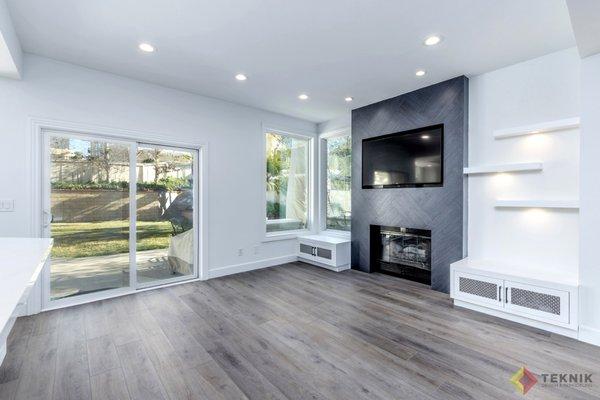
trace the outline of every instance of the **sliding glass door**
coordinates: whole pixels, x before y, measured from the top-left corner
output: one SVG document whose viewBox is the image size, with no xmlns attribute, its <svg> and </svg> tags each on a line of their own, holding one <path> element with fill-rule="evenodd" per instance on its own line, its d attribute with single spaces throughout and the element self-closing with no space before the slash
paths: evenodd
<svg viewBox="0 0 600 400">
<path fill-rule="evenodd" d="M 44 131 L 44 233 L 54 239 L 49 273 L 46 274 L 50 302 L 78 302 L 85 298 L 101 298 L 118 291 L 126 292 L 140 288 L 197 277 L 197 211 L 195 206 L 197 197 L 197 150 L 110 139 L 87 135 Z"/>
<path fill-rule="evenodd" d="M 129 155 L 131 144 L 103 140 L 64 136 L 56 134 L 48 137 L 47 150 L 50 162 L 49 168 L 50 192 L 50 214 L 45 210 L 46 225 L 54 242 L 51 261 L 50 282 L 50 295 L 52 300 L 129 286 L 129 197 L 130 173 Z"/>
<path fill-rule="evenodd" d="M 137 163 L 136 224 L 136 261 L 137 281 L 140 286 L 147 286 L 166 281 L 185 279 L 194 274 L 195 253 L 194 160 L 194 151 L 151 145 L 139 145 L 136 154 Z"/>
</svg>

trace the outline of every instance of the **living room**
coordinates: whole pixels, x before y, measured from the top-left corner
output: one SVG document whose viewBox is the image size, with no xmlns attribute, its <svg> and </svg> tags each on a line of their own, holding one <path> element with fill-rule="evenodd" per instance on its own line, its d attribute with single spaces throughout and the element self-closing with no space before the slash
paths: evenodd
<svg viewBox="0 0 600 400">
<path fill-rule="evenodd" d="M 0 169 L 0 285 L 0 399 L 233 399 L 358 398 L 362 399 L 569 398 L 600 398 L 600 278 L 595 247 L 600 225 L 599 200 L 600 106 L 600 2 L 588 0 L 369 2 L 335 0 L 280 3 L 262 0 L 221 2 L 103 2 L 0 0 Z"/>
</svg>

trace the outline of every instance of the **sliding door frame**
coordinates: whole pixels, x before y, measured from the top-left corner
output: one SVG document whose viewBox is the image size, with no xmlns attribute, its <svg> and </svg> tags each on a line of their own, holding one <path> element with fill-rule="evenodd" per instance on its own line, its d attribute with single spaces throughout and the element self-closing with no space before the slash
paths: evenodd
<svg viewBox="0 0 600 400">
<path fill-rule="evenodd" d="M 135 182 L 131 180 L 131 169 L 135 172 L 135 168 L 131 166 L 131 149 L 135 147 L 135 142 L 122 139 L 108 138 L 87 133 L 76 133 L 61 131 L 53 129 L 42 129 L 42 171 L 41 184 L 42 188 L 41 195 L 42 212 L 41 233 L 41 237 L 51 237 L 51 198 L 52 192 L 50 174 L 52 163 L 50 152 L 50 138 L 54 137 L 85 140 L 90 142 L 95 140 L 128 147 L 129 151 L 129 167 L 130 175 L 128 201 L 130 210 L 135 201 L 132 201 L 131 194 L 131 186 L 135 187 Z M 128 253 L 129 281 L 128 285 L 116 288 L 100 290 L 96 292 L 53 300 L 51 300 L 51 270 L 52 262 L 51 258 L 41 273 L 43 293 L 42 301 L 43 309 L 55 306 L 69 306 L 81 303 L 80 298 L 84 300 L 94 301 L 102 299 L 105 295 L 112 296 L 125 294 L 136 287 L 132 285 L 131 276 L 131 271 L 133 266 L 131 253 Z M 128 237 L 129 249 L 131 249 L 131 243 L 135 243 L 130 225 Z"/>
<path fill-rule="evenodd" d="M 136 258 L 131 249 L 136 247 L 136 240 L 130 236 L 130 286 L 50 301 L 50 263 L 48 263 L 41 275 L 43 280 L 41 286 L 42 310 L 46 310 L 60 308 L 177 284 L 208 279 L 208 218 L 208 194 L 207 190 L 208 176 L 208 144 L 191 141 L 181 141 L 171 140 L 168 135 L 99 126 L 65 121 L 36 118 L 30 118 L 31 135 L 28 135 L 30 151 L 30 157 L 25 161 L 32 167 L 31 181 L 28 186 L 31 190 L 30 233 L 31 237 L 44 237 L 49 231 L 44 228 L 45 216 L 44 211 L 49 204 L 49 188 L 44 187 L 50 183 L 44 175 L 49 165 L 49 157 L 46 153 L 45 132 L 61 134 L 71 137 L 92 138 L 130 145 L 130 160 L 139 145 L 153 145 L 169 148 L 195 151 L 194 164 L 194 173 L 198 180 L 194 183 L 195 197 L 194 212 L 195 238 L 194 242 L 195 254 L 195 274 L 187 279 L 183 278 L 168 279 L 151 285 L 137 285 L 136 270 L 131 262 Z M 130 234 L 135 231 L 135 224 L 137 212 L 135 197 L 137 190 L 135 183 L 136 179 L 136 168 L 130 165 Z"/>
</svg>

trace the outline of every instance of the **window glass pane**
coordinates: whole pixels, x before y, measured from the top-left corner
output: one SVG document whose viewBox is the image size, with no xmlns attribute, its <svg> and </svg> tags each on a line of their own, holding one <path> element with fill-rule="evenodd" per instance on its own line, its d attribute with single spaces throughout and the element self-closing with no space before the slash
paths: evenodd
<svg viewBox="0 0 600 400">
<path fill-rule="evenodd" d="M 194 189 L 193 172 L 194 152 L 186 150 L 177 150 L 159 146 L 139 145 L 137 153 L 137 188 L 136 253 L 137 279 L 139 284 L 158 283 L 163 280 L 188 276 L 194 274 Z"/>
<path fill-rule="evenodd" d="M 273 232 L 303 229 L 307 229 L 309 192 L 309 140 L 296 138 L 274 133 L 266 133 L 266 189 L 267 232 Z"/>
<path fill-rule="evenodd" d="M 327 176 L 326 221 L 326 228 L 335 230 L 350 231 L 351 225 L 351 153 L 352 149 L 351 136 L 341 136 L 343 137 L 332 138 L 327 140 Z"/>
<path fill-rule="evenodd" d="M 50 164 L 51 237 L 55 240 L 52 252 L 50 274 L 50 295 L 52 300 L 129 286 L 129 145 L 113 143 L 106 141 L 81 139 L 73 137 L 51 136 L 49 140 Z"/>
</svg>

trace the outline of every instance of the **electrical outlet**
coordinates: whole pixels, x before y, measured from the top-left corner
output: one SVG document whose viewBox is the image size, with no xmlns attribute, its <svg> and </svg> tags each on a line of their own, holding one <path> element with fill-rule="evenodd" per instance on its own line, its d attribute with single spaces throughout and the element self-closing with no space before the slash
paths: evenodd
<svg viewBox="0 0 600 400">
<path fill-rule="evenodd" d="M 243 248 L 239 248 L 238 251 L 238 256 L 243 256 L 244 252 Z"/>
<path fill-rule="evenodd" d="M 0 212 L 13 212 L 14 210 L 14 200 L 12 199 L 0 199 Z"/>
</svg>

